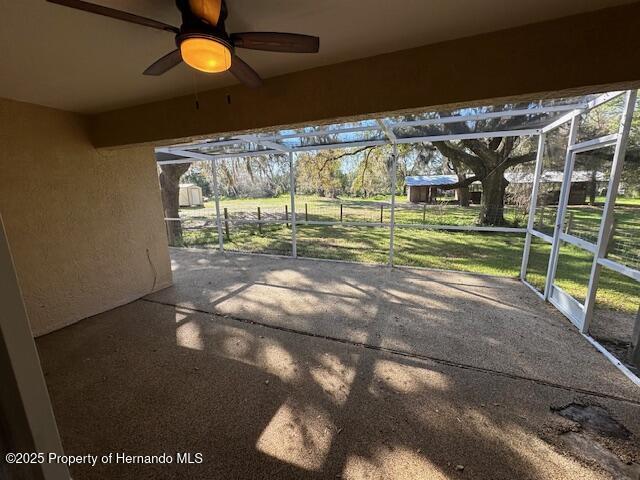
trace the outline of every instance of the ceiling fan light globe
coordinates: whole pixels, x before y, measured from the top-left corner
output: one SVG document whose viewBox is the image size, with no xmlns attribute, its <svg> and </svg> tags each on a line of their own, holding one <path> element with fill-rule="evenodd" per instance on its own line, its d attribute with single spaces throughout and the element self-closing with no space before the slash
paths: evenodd
<svg viewBox="0 0 640 480">
<path fill-rule="evenodd" d="M 180 44 L 181 55 L 184 62 L 193 68 L 208 73 L 217 73 L 227 71 L 231 66 L 231 53 L 229 48 L 224 44 L 209 38 L 195 37 L 184 39 Z"/>
</svg>

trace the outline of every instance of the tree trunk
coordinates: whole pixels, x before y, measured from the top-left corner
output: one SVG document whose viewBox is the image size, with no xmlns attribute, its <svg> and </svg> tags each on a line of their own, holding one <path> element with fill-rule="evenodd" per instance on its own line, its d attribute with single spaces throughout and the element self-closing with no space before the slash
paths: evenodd
<svg viewBox="0 0 640 480">
<path fill-rule="evenodd" d="M 470 193 L 468 187 L 462 187 L 458 189 L 457 188 L 457 193 L 459 201 L 459 205 L 463 207 L 469 207 L 470 203 Z"/>
<path fill-rule="evenodd" d="M 596 201 L 597 187 L 597 183 L 596 170 L 592 170 L 590 180 L 588 187 L 589 204 L 592 206 L 595 205 Z"/>
<path fill-rule="evenodd" d="M 503 225 L 506 223 L 504 217 L 504 195 L 506 187 L 508 183 L 504 178 L 503 171 L 495 171 L 486 177 L 481 181 L 483 188 L 479 221 L 480 225 Z"/>
<path fill-rule="evenodd" d="M 182 175 L 188 170 L 190 163 L 184 164 L 169 164 L 160 166 L 161 170 L 159 177 L 164 214 L 165 218 L 179 218 L 179 182 Z M 168 242 L 170 246 L 183 246 L 181 221 L 166 221 L 167 228 Z"/>
</svg>

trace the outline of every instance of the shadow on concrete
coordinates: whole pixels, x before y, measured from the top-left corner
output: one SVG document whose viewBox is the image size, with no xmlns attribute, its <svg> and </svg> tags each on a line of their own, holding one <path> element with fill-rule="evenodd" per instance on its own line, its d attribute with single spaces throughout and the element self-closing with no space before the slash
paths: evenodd
<svg viewBox="0 0 640 480">
<path fill-rule="evenodd" d="M 581 398 L 596 399 L 637 435 L 640 430 L 640 408 L 636 391 L 626 386 L 613 366 L 600 362 L 559 319 L 548 313 L 511 280 L 437 272 L 393 270 L 342 264 L 182 252 L 174 257 L 175 286 L 148 298 L 105 313 L 38 339 L 38 345 L 66 450 L 71 454 L 121 452 L 136 455 L 183 452 L 202 452 L 204 463 L 188 465 L 111 465 L 73 467 L 76 478 L 331 479 L 433 479 L 444 478 L 531 479 L 604 478 L 597 470 L 561 453 L 543 438 L 557 420 L 548 407 Z M 579 366 L 563 358 L 572 349 Z M 554 370 L 564 371 L 548 379 L 546 371 Z"/>
</svg>

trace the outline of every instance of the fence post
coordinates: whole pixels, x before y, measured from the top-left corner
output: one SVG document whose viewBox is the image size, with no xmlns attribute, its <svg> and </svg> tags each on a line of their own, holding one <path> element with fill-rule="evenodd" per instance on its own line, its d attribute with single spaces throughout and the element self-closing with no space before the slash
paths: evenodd
<svg viewBox="0 0 640 480">
<path fill-rule="evenodd" d="M 340 207 L 340 222 L 343 222 L 343 205 L 341 202 Z"/>
<path fill-rule="evenodd" d="M 260 234 L 264 233 L 262 232 L 261 213 L 261 208 L 259 205 L 257 208 L 258 227 L 258 229 Z"/>
<path fill-rule="evenodd" d="M 426 204 L 427 203 L 423 204 L 423 210 L 422 223 L 425 224 L 426 222 Z"/>
<path fill-rule="evenodd" d="M 383 204 L 381 204 L 380 207 L 380 222 L 382 225 L 383 221 Z"/>
<path fill-rule="evenodd" d="M 568 217 L 565 226 L 565 234 L 569 235 L 573 225 L 573 217 L 574 213 L 572 212 L 568 212 Z"/>
<path fill-rule="evenodd" d="M 305 222 L 308 222 L 308 206 L 306 202 L 305 205 Z"/>
<path fill-rule="evenodd" d="M 224 207 L 225 231 L 227 240 L 230 240 L 228 216 L 228 212 L 227 207 Z"/>
<path fill-rule="evenodd" d="M 285 214 L 286 226 L 288 229 L 289 225 L 289 218 L 288 207 L 289 206 L 285 205 Z"/>
<path fill-rule="evenodd" d="M 609 237 L 606 251 L 604 254 L 604 258 L 607 258 L 609 252 L 615 248 L 615 241 L 614 237 L 617 226 L 617 221 L 615 217 L 613 217 L 611 227 L 609 234 Z"/>
</svg>

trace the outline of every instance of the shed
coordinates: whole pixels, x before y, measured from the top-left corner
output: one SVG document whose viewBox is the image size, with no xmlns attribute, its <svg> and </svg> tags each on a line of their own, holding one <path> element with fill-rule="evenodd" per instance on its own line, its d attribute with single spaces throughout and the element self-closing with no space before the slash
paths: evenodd
<svg viewBox="0 0 640 480">
<path fill-rule="evenodd" d="M 194 184 L 180 184 L 179 189 L 179 206 L 183 207 L 202 206 L 203 204 L 202 188 Z"/>
<path fill-rule="evenodd" d="M 458 183 L 457 175 L 434 175 L 426 176 L 406 176 L 407 198 L 410 203 L 433 203 L 438 193 L 443 187 Z M 598 195 L 607 184 L 607 176 L 602 172 L 574 171 L 572 175 L 569 203 L 573 205 L 585 204 L 589 193 L 590 187 L 595 186 L 595 191 Z M 546 191 L 542 192 L 544 204 L 558 204 L 559 192 L 563 177 L 563 171 L 548 171 L 541 174 L 541 185 L 547 185 Z M 531 185 L 533 181 L 533 174 L 528 172 L 505 172 L 505 179 L 512 185 Z M 480 192 L 472 192 L 472 203 L 480 203 Z M 455 191 L 455 199 L 457 199 L 457 191 Z"/>
<path fill-rule="evenodd" d="M 608 183 L 608 179 L 604 172 L 597 171 L 572 171 L 571 184 L 568 203 L 571 205 L 580 205 L 585 204 L 590 193 L 595 196 L 601 193 L 603 188 L 605 190 Z M 560 191 L 564 173 L 561 171 L 546 171 L 541 174 L 540 185 L 542 188 L 540 202 L 543 204 L 552 205 L 558 203 Z M 525 172 L 521 173 L 517 172 L 508 172 L 504 174 L 506 179 L 511 185 L 532 185 L 533 181 L 533 173 Z"/>
<path fill-rule="evenodd" d="M 434 203 L 439 192 L 443 187 L 455 184 L 459 181 L 457 175 L 431 175 L 429 176 L 422 175 L 418 176 L 407 176 L 405 180 L 407 188 L 407 200 L 412 203 Z M 454 190 L 454 198 L 458 200 L 457 190 Z"/>
</svg>

